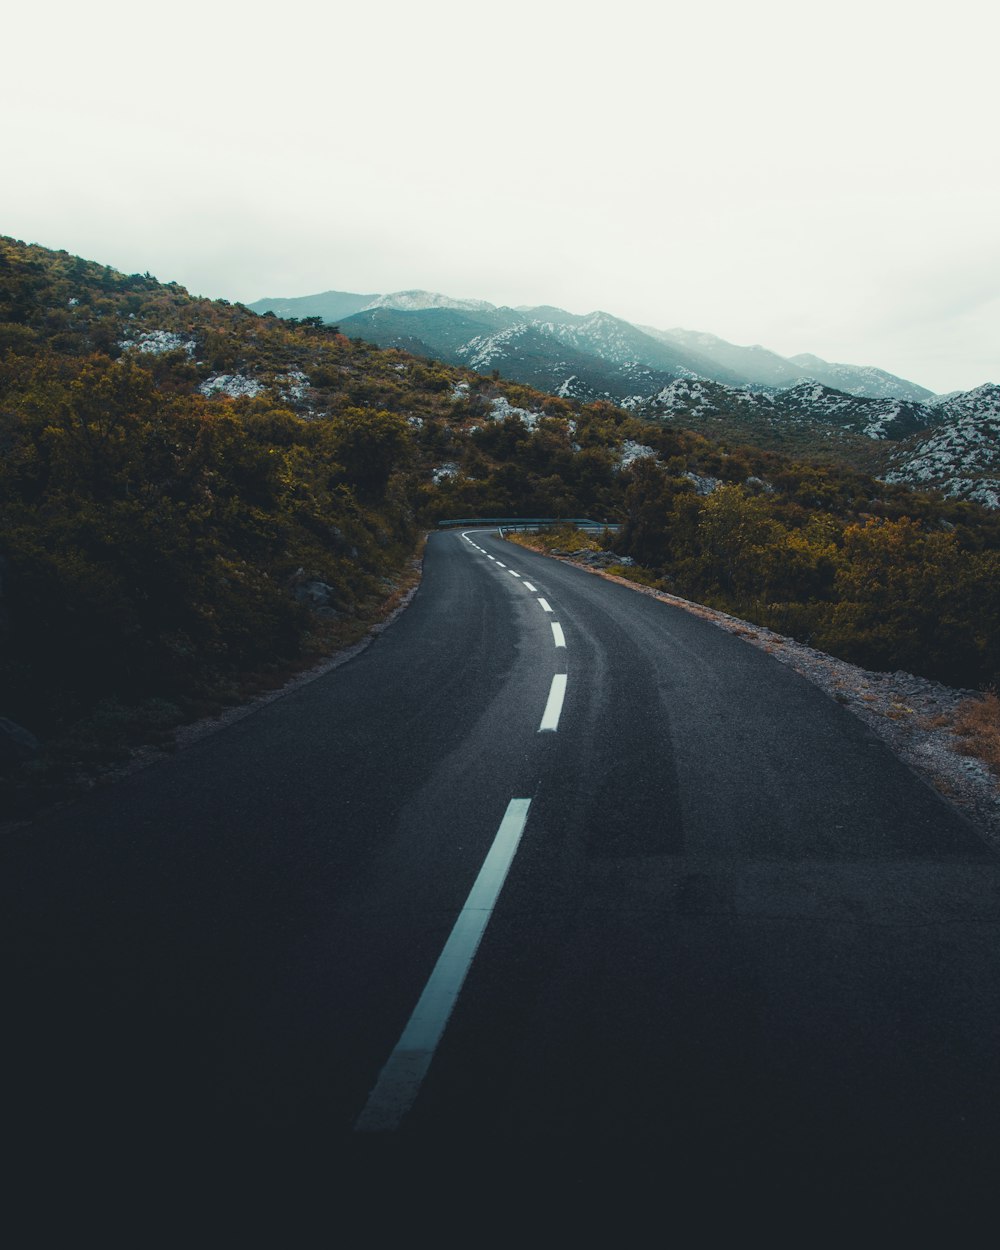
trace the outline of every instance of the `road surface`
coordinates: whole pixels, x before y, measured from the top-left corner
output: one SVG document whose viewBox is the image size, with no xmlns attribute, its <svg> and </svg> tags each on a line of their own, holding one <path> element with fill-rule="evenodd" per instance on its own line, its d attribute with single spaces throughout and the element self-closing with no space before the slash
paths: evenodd
<svg viewBox="0 0 1000 1250">
<path fill-rule="evenodd" d="M 292 1142 L 319 1152 L 439 1148 L 626 1152 L 669 1169 L 681 1158 L 747 1168 L 776 1157 L 835 1178 L 863 1165 L 891 1175 L 994 1169 L 1000 1120 L 1000 864 L 962 817 L 914 776 L 853 716 L 785 666 L 697 617 L 479 531 L 431 535 L 420 590 L 398 621 L 354 660 L 182 752 L 7 837 L 3 850 L 8 1131 L 42 1151 L 52 1140 L 173 1151 L 251 1140 Z"/>
</svg>

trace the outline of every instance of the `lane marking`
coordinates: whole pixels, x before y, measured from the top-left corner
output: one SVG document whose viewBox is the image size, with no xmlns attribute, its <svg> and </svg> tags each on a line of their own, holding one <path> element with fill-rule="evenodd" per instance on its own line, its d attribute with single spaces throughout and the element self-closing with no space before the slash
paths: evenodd
<svg viewBox="0 0 1000 1250">
<path fill-rule="evenodd" d="M 537 593 L 537 588 L 529 582 L 525 580 L 524 584 L 527 589 L 532 593 Z"/>
<path fill-rule="evenodd" d="M 354 1127 L 357 1132 L 393 1132 L 415 1100 L 491 916 L 523 832 L 532 799 L 515 798 L 510 801 L 492 845 L 430 977 L 397 1044 L 383 1068 Z"/>
<path fill-rule="evenodd" d="M 494 557 L 491 554 L 486 557 L 492 561 L 496 562 Z"/>
<path fill-rule="evenodd" d="M 521 576 L 520 574 L 512 570 L 508 570 L 509 573 L 516 578 L 520 578 Z"/>
<path fill-rule="evenodd" d="M 545 612 L 551 613 L 553 610 L 545 598 L 539 597 L 537 601 Z"/>
<path fill-rule="evenodd" d="M 548 698 L 538 732 L 551 731 L 556 731 L 558 726 L 566 690 L 567 680 L 567 674 L 560 673 L 553 676 Z"/>
<path fill-rule="evenodd" d="M 498 567 L 505 568 L 506 570 L 507 566 L 506 565 L 498 560 L 496 561 Z"/>
<path fill-rule="evenodd" d="M 559 622 L 552 622 L 551 627 L 553 634 L 555 646 L 565 648 L 566 643 L 563 631 Z"/>
</svg>

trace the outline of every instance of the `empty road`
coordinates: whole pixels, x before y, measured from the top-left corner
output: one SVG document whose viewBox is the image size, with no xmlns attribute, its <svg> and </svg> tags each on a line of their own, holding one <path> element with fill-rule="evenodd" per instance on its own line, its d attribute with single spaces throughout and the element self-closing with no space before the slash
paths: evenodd
<svg viewBox="0 0 1000 1250">
<path fill-rule="evenodd" d="M 397 622 L 355 659 L 176 755 L 7 836 L 2 847 L 7 1131 L 42 1152 L 51 1140 L 173 1150 L 266 1138 L 329 1153 L 446 1146 L 629 1151 L 648 1160 L 720 1161 L 751 1169 L 766 1157 L 836 1175 L 861 1165 L 894 1174 L 995 1169 L 1000 1118 L 1000 864 L 962 817 L 910 773 L 857 719 L 789 669 L 703 620 L 478 530 L 431 535 L 420 590 Z"/>
</svg>

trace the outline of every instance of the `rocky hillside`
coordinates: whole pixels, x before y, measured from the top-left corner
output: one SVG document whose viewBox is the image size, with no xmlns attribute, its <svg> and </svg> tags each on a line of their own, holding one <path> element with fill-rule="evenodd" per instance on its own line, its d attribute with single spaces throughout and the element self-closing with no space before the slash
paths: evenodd
<svg viewBox="0 0 1000 1250">
<path fill-rule="evenodd" d="M 346 335 L 509 378 L 580 403 L 608 400 L 642 417 L 698 429 L 704 433 L 826 463 L 845 465 L 996 507 L 997 490 L 996 387 L 987 385 L 970 392 L 935 398 L 927 390 L 875 368 L 828 363 L 815 356 L 782 357 L 759 346 L 740 348 L 710 334 L 639 327 L 601 312 L 579 317 L 554 307 L 500 308 L 480 300 L 457 300 L 420 290 L 375 296 L 357 296 L 336 292 L 293 300 L 263 300 L 253 307 L 286 316 L 312 316 L 335 320 Z"/>
<path fill-rule="evenodd" d="M 949 496 L 973 500 L 993 509 L 1000 508 L 1000 386 L 988 384 L 966 393 L 950 396 L 931 406 L 939 421 L 891 455 L 887 480 L 924 487 L 933 486 Z"/>
<path fill-rule="evenodd" d="M 647 400 L 625 401 L 625 406 L 646 417 L 662 419 L 720 437 L 736 438 L 761 447 L 833 463 L 849 464 L 893 481 L 938 489 L 950 497 L 968 499 L 996 509 L 1000 504 L 1000 387 L 990 384 L 928 403 L 853 397 L 816 383 L 803 383 L 776 393 L 731 388 L 701 381 L 675 381 Z"/>
</svg>

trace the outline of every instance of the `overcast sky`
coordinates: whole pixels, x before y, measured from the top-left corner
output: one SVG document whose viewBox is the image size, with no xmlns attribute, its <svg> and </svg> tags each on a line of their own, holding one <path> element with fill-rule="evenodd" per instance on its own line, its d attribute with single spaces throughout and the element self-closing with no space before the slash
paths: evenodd
<svg viewBox="0 0 1000 1250">
<path fill-rule="evenodd" d="M 732 341 L 889 369 L 939 392 L 1000 380 L 1000 172 L 997 160 L 996 21 L 986 0 L 840 0 L 836 5 L 797 0 L 696 0 L 688 4 L 625 0 L 599 6 L 565 0 L 422 0 L 309 0 L 50 3 L 40 0 L 5 15 L 1 96 L 0 232 L 182 284 L 194 293 L 243 301 L 336 289 L 374 293 L 419 287 L 515 305 L 551 302 L 578 313 L 600 308 L 639 323 L 710 331 Z"/>
</svg>

